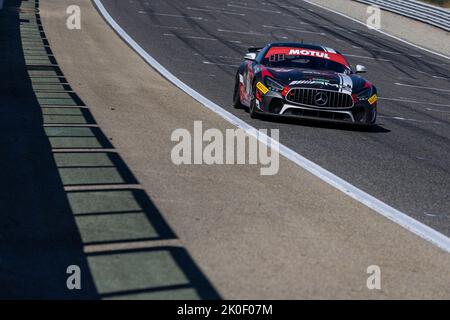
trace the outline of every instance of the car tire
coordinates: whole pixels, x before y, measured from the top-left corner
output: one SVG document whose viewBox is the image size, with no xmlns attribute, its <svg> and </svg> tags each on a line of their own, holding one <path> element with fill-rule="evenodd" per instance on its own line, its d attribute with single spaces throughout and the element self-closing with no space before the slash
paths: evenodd
<svg viewBox="0 0 450 320">
<path fill-rule="evenodd" d="M 239 73 L 236 74 L 235 85 L 233 95 L 233 107 L 237 109 L 242 109 L 243 107 L 243 106 L 240 99 L 240 88 Z"/>
<path fill-rule="evenodd" d="M 375 113 L 374 118 L 371 124 L 372 125 L 374 126 L 376 124 L 377 120 L 377 117 L 378 113 L 375 109 Z"/>
<path fill-rule="evenodd" d="M 258 109 L 256 105 L 256 83 L 254 83 L 253 86 L 253 96 L 250 105 L 249 110 L 249 114 L 251 118 L 256 119 L 260 118 L 260 113 L 257 111 Z"/>
<path fill-rule="evenodd" d="M 256 103 L 256 99 L 252 99 L 249 109 L 249 114 L 252 119 L 256 119 L 260 117 L 259 113 L 255 110 L 257 110 Z"/>
</svg>

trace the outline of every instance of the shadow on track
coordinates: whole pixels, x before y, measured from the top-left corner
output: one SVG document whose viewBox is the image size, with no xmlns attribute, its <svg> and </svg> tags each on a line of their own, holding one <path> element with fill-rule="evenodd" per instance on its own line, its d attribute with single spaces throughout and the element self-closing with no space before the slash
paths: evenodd
<svg viewBox="0 0 450 320">
<path fill-rule="evenodd" d="M 139 298 L 189 299 L 194 298 L 215 299 L 220 297 L 184 248 L 154 245 L 152 241 L 176 239 L 176 235 L 167 224 L 157 208 L 97 124 L 89 110 L 68 84 L 53 55 L 41 24 L 38 1 L 7 0 L 0 14 L 0 131 L 0 161 L 1 175 L 0 196 L 0 299 L 62 299 Z M 76 264 L 81 270 L 81 290 L 67 290 L 67 267 Z"/>
</svg>

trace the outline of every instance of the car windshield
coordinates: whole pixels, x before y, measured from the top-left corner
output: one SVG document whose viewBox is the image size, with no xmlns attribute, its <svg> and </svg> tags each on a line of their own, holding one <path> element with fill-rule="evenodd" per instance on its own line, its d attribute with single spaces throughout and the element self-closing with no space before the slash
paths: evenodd
<svg viewBox="0 0 450 320">
<path fill-rule="evenodd" d="M 350 73 L 350 69 L 347 67 L 337 62 L 329 60 L 323 58 L 307 56 L 294 56 L 276 55 L 272 55 L 272 56 L 264 58 L 262 62 L 263 66 L 278 68 L 297 68 L 319 70 L 333 71 L 339 73 Z"/>
</svg>

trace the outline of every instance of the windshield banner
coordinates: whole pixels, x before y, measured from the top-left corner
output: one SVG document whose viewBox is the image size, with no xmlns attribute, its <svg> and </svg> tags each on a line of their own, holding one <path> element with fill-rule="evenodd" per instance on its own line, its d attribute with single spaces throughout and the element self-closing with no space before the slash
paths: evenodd
<svg viewBox="0 0 450 320">
<path fill-rule="evenodd" d="M 272 47 L 266 54 L 265 58 L 271 60 L 271 57 L 277 57 L 278 62 L 283 59 L 282 56 L 291 56 L 310 57 L 314 57 L 321 58 L 336 62 L 345 66 L 349 67 L 349 65 L 345 58 L 341 55 L 336 53 L 315 50 L 302 48 L 284 47 Z"/>
</svg>

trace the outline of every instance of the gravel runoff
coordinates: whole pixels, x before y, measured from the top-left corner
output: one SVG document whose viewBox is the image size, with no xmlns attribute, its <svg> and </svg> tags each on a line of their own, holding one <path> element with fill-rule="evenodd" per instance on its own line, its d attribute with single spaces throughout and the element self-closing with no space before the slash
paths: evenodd
<svg viewBox="0 0 450 320">
<path fill-rule="evenodd" d="M 434 51 L 450 56 L 450 32 L 445 31 L 438 28 L 409 18 L 383 10 L 382 9 L 381 24 L 381 30 L 395 36 Z M 365 22 L 369 15 L 366 11 L 368 6 L 351 0 L 307 0 L 313 3 L 318 4 L 344 14 L 361 21 Z"/>
</svg>

